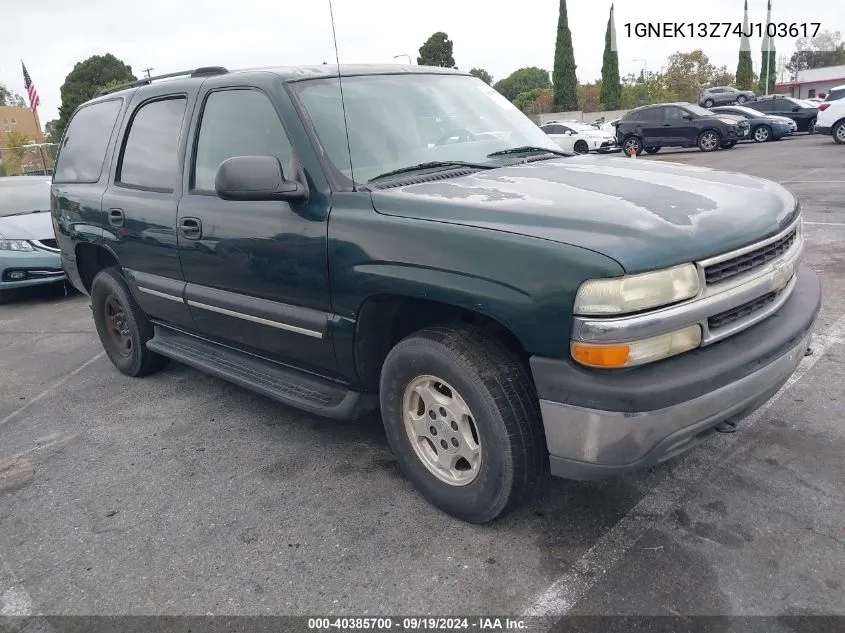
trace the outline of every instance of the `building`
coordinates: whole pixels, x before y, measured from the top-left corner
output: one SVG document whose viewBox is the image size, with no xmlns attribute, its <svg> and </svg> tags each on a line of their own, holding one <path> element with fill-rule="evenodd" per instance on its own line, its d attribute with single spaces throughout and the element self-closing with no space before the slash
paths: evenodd
<svg viewBox="0 0 845 633">
<path fill-rule="evenodd" d="M 52 161 L 47 147 L 36 146 L 45 142 L 43 133 L 35 115 L 30 108 L 23 106 L 0 106 L 0 166 L 4 167 L 0 172 L 9 175 L 24 173 L 37 173 L 52 170 Z M 22 135 L 27 139 L 27 143 L 33 145 L 22 150 L 9 149 L 11 144 L 9 139 L 12 134 Z"/>
<path fill-rule="evenodd" d="M 838 86 L 845 85 L 845 65 L 841 65 L 798 71 L 796 79 L 778 83 L 775 86 L 775 93 L 784 94 L 797 98 L 811 98 L 827 94 L 830 89 Z"/>
</svg>

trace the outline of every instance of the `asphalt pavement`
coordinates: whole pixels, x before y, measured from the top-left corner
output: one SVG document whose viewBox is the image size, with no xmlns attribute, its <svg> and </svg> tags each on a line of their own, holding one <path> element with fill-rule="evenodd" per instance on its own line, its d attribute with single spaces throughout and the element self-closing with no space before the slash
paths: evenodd
<svg viewBox="0 0 845 633">
<path fill-rule="evenodd" d="M 813 347 L 791 381 L 773 400 L 729 435 L 717 435 L 690 454 L 646 472 L 592 483 L 553 480 L 536 502 L 492 525 L 474 526 L 450 518 L 426 503 L 398 471 L 377 415 L 353 423 L 328 420 L 305 414 L 175 363 L 158 375 L 137 380 L 120 375 L 103 355 L 86 297 L 48 290 L 32 292 L 0 310 L 0 614 L 226 614 L 367 615 L 390 614 L 556 616 L 569 614 L 718 615 L 845 614 L 845 257 L 845 149 L 826 137 L 805 136 L 709 153 L 667 150 L 634 160 L 669 160 L 748 173 L 783 183 L 803 200 L 808 261 L 822 276 L 824 298 Z"/>
</svg>

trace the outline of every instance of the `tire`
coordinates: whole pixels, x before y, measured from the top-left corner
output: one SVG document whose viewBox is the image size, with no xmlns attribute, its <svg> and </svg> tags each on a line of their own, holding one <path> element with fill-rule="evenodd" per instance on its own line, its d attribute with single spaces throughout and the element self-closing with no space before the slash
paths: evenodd
<svg viewBox="0 0 845 633">
<path fill-rule="evenodd" d="M 637 156 L 641 154 L 643 149 L 642 144 L 639 138 L 635 136 L 629 136 L 624 139 L 622 144 L 623 152 L 628 158 L 635 152 Z"/>
<path fill-rule="evenodd" d="M 589 147 L 586 141 L 582 140 L 578 140 L 574 145 L 574 151 L 578 154 L 587 154 L 589 151 Z"/>
<path fill-rule="evenodd" d="M 713 107 L 714 103 L 714 100 L 707 98 L 704 103 L 704 107 L 709 109 L 709 108 Z"/>
<path fill-rule="evenodd" d="M 809 135 L 815 134 L 816 119 L 815 118 L 808 120 L 808 131 L 807 129 Z"/>
<path fill-rule="evenodd" d="M 721 139 L 719 134 L 713 130 L 706 130 L 700 134 L 697 140 L 696 144 L 701 151 L 706 152 L 714 151 L 721 146 Z"/>
<path fill-rule="evenodd" d="M 731 149 L 736 146 L 737 142 L 738 141 L 728 141 L 721 144 L 721 148 L 726 150 Z"/>
<path fill-rule="evenodd" d="M 154 335 L 153 327 L 135 300 L 119 271 L 115 268 L 108 268 L 99 272 L 93 280 L 91 290 L 91 303 L 95 323 L 103 348 L 116 368 L 125 375 L 136 377 L 148 375 L 161 370 L 167 364 L 168 359 L 147 349 L 146 344 Z"/>
<path fill-rule="evenodd" d="M 747 100 L 747 98 L 743 95 L 739 95 L 737 98 L 737 104 L 744 104 Z"/>
<path fill-rule="evenodd" d="M 752 136 L 755 142 L 759 143 L 771 141 L 772 139 L 772 134 L 771 130 L 768 126 L 764 125 L 757 125 L 752 132 Z"/>
<path fill-rule="evenodd" d="M 833 127 L 832 132 L 832 136 L 835 142 L 839 144 L 845 144 L 845 120 L 839 122 Z M 0 303 L 2 302 L 2 298 L 0 298 Z"/>
<path fill-rule="evenodd" d="M 647 147 L 646 146 L 645 151 L 650 154 L 655 154 L 662 148 L 659 146 L 650 146 L 652 147 Z"/>
<path fill-rule="evenodd" d="M 430 503 L 453 516 L 472 523 L 487 523 L 510 512 L 533 495 L 547 478 L 548 458 L 537 395 L 526 369 L 500 342 L 477 328 L 459 325 L 443 325 L 423 329 L 400 341 L 389 353 L 383 365 L 380 382 L 381 413 L 388 441 L 402 471 Z M 451 470 L 439 469 L 431 462 L 437 458 L 450 459 Z M 412 427 L 414 419 L 424 422 L 419 429 Z M 474 455 L 471 460 L 458 456 L 463 452 Z M 463 462 L 463 471 L 457 468 Z"/>
</svg>

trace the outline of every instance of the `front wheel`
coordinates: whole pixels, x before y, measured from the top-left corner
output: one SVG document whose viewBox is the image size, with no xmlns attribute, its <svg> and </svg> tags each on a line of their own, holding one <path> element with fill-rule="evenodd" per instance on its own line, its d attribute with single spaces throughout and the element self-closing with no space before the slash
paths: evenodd
<svg viewBox="0 0 845 633">
<path fill-rule="evenodd" d="M 98 273 L 93 280 L 91 290 L 91 302 L 96 328 L 105 351 L 116 368 L 122 373 L 135 377 L 147 375 L 160 370 L 168 363 L 166 358 L 147 349 L 146 344 L 154 335 L 153 327 L 135 300 L 119 271 L 115 268 L 107 268 Z"/>
<path fill-rule="evenodd" d="M 701 151 L 708 152 L 716 150 L 721 144 L 721 140 L 719 134 L 711 130 L 709 130 L 702 133 L 697 140 L 697 145 Z"/>
<path fill-rule="evenodd" d="M 631 136 L 624 139 L 623 144 L 623 151 L 626 156 L 630 157 L 632 154 L 639 155 L 642 153 L 642 144 L 639 138 Z"/>
<path fill-rule="evenodd" d="M 839 144 L 845 144 L 845 121 L 841 121 L 835 126 L 832 131 L 832 136 L 835 142 Z"/>
<path fill-rule="evenodd" d="M 382 417 L 388 441 L 402 471 L 429 502 L 451 515 L 473 523 L 486 523 L 509 512 L 534 493 L 546 474 L 548 458 L 536 391 L 523 364 L 497 340 L 479 329 L 457 325 L 443 325 L 423 329 L 404 339 L 391 350 L 383 365 L 380 382 L 380 398 Z"/>
<path fill-rule="evenodd" d="M 747 98 L 743 95 L 739 95 L 737 98 L 737 103 L 740 104 L 744 104 L 747 100 Z"/>
<path fill-rule="evenodd" d="M 589 147 L 586 141 L 582 140 L 578 140 L 574 146 L 574 151 L 578 154 L 587 154 L 589 151 Z"/>
<path fill-rule="evenodd" d="M 815 134 L 816 119 L 811 119 L 808 123 L 808 134 Z"/>
<path fill-rule="evenodd" d="M 709 109 L 709 108 L 713 107 L 714 103 L 715 102 L 711 99 L 707 99 L 704 103 L 704 107 Z"/>
</svg>

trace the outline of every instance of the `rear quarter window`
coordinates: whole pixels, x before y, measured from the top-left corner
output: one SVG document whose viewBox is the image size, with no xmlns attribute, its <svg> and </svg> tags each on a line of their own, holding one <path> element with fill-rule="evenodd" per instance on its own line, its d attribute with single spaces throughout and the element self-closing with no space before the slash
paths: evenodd
<svg viewBox="0 0 845 633">
<path fill-rule="evenodd" d="M 118 98 L 82 106 L 71 119 L 61 144 L 54 173 L 54 182 L 73 183 L 94 183 L 99 180 L 102 172 L 108 146 L 124 101 Z"/>
</svg>

